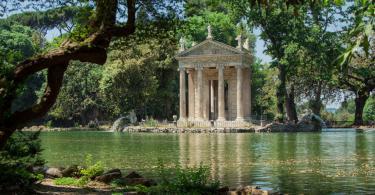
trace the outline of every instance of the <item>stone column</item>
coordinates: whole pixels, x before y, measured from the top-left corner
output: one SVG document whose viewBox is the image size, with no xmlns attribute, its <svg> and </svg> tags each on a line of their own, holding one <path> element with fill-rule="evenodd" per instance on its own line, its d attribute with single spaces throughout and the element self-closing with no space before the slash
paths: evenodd
<svg viewBox="0 0 375 195">
<path fill-rule="evenodd" d="M 198 66 L 196 67 L 197 77 L 197 100 L 196 102 L 197 106 L 197 110 L 196 115 L 197 113 L 196 119 L 199 120 L 203 120 L 203 96 L 202 92 L 203 88 L 203 68 L 202 66 Z"/>
<path fill-rule="evenodd" d="M 188 101 L 189 107 L 188 116 L 189 120 L 194 120 L 195 114 L 195 104 L 194 106 L 195 100 L 195 93 L 194 76 L 194 71 L 193 69 L 189 69 L 188 72 Z"/>
<path fill-rule="evenodd" d="M 180 100 L 179 104 L 180 112 L 180 116 L 179 120 L 186 120 L 186 92 L 185 94 L 186 88 L 185 72 L 185 68 L 179 68 L 180 74 Z"/>
<path fill-rule="evenodd" d="M 214 111 L 215 113 L 214 109 L 215 105 L 214 104 L 214 81 L 212 80 L 209 81 L 210 89 L 210 97 L 209 95 L 210 101 L 210 111 L 209 115 L 213 118 L 214 118 Z"/>
<path fill-rule="evenodd" d="M 225 108 L 224 91 L 224 67 L 223 65 L 219 65 L 217 66 L 218 72 L 218 119 L 216 120 L 220 121 L 224 121 L 225 119 Z"/>
<path fill-rule="evenodd" d="M 243 86 L 243 77 L 242 66 L 238 66 L 236 67 L 237 69 L 237 106 L 236 104 L 237 110 L 237 115 L 236 120 L 239 121 L 243 121 L 244 119 L 243 100 L 243 90 L 242 92 Z"/>
</svg>

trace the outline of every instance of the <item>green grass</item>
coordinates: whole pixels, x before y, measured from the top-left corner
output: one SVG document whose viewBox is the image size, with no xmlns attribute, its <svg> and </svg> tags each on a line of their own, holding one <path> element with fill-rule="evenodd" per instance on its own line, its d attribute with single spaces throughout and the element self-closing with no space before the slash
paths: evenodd
<svg viewBox="0 0 375 195">
<path fill-rule="evenodd" d="M 78 180 L 80 180 L 75 178 L 69 177 L 64 177 L 60 178 L 56 178 L 54 181 L 54 184 L 57 185 L 64 185 L 73 186 L 71 185 L 75 186 L 78 185 Z"/>
</svg>

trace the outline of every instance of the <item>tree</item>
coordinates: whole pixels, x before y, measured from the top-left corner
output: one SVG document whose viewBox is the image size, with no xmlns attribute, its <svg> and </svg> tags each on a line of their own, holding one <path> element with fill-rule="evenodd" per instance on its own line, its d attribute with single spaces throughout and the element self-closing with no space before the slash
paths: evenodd
<svg viewBox="0 0 375 195">
<path fill-rule="evenodd" d="M 97 119 L 102 119 L 106 117 L 105 113 L 109 110 L 103 109 L 105 108 L 98 86 L 103 74 L 103 67 L 88 63 L 84 63 L 77 61 L 72 61 L 65 74 L 65 78 L 55 104 L 50 110 L 49 115 L 54 120 L 63 122 L 70 121 L 72 123 L 82 124 L 86 125 L 89 121 Z"/>
<path fill-rule="evenodd" d="M 26 26 L 21 25 L 17 24 L 11 24 L 3 23 L 5 24 L 0 24 L 1 28 L 0 33 L 0 60 L 1 64 L 0 71 L 1 75 L 6 74 L 12 71 L 17 63 L 39 52 L 41 49 L 39 46 L 43 41 L 40 37 L 38 32 Z M 36 102 L 38 98 L 37 94 L 44 80 L 42 74 L 36 74 L 29 77 L 23 85 L 17 92 L 19 97 L 12 103 L 11 108 L 12 112 L 24 109 L 30 106 Z"/>
<path fill-rule="evenodd" d="M 363 125 L 363 111 L 367 101 L 371 93 L 375 88 L 375 65 L 374 63 L 375 59 L 374 48 L 375 50 L 374 31 L 375 21 L 373 12 L 374 6 L 371 2 L 367 1 L 360 2 L 362 3 L 357 2 L 349 9 L 354 16 L 353 18 L 349 13 L 348 18 L 349 27 L 345 30 L 347 31 L 346 42 L 347 47 L 338 60 L 338 73 L 339 77 L 337 82 L 340 88 L 348 90 L 355 94 L 355 108 L 354 125 Z"/>
<path fill-rule="evenodd" d="M 72 60 L 78 60 L 82 62 L 89 62 L 99 64 L 104 64 L 107 58 L 107 50 L 112 39 L 116 37 L 127 37 L 135 31 L 136 1 L 132 0 L 123 1 L 113 0 L 96 0 L 92 3 L 94 9 L 88 23 L 76 29 L 76 36 L 72 37 L 64 42 L 59 48 L 28 59 L 18 64 L 16 68 L 8 74 L 1 75 L 0 92 L 0 147 L 4 146 L 5 142 L 16 129 L 23 126 L 28 122 L 35 118 L 43 116 L 54 104 L 61 88 L 64 74 L 69 64 Z M 29 76 L 45 69 L 47 70 L 47 84 L 43 95 L 38 103 L 24 110 L 20 111 L 12 112 L 10 106 L 17 96 L 17 91 Z M 156 11 L 166 9 L 155 9 L 155 7 L 167 7 L 166 10 L 174 10 L 169 6 L 174 6 L 174 3 L 165 4 L 161 2 L 156 2 L 142 1 L 137 6 L 144 6 L 149 13 L 162 20 L 167 13 Z M 68 3 L 64 1 L 47 1 L 31 2 L 31 5 L 52 5 L 56 7 L 56 3 Z M 117 21 L 117 14 L 127 21 L 125 25 Z M 14 7 L 19 6 L 23 6 L 28 3 L 22 3 L 18 2 L 12 2 Z M 2 1 L 0 7 L 3 9 L 8 1 Z"/>
<path fill-rule="evenodd" d="M 171 118 L 177 109 L 177 105 L 172 102 L 177 102 L 178 97 L 177 78 L 177 64 L 174 58 L 175 52 L 177 49 L 177 41 L 173 32 L 168 31 L 156 37 L 148 37 L 141 40 L 135 40 L 131 37 L 114 41 L 109 54 L 109 58 L 106 64 L 100 84 L 100 90 L 105 102 L 109 102 L 107 106 L 111 111 L 111 116 L 118 117 L 125 114 L 131 110 L 134 110 L 139 118 L 143 118 L 147 116 L 152 116 L 156 118 Z M 144 28 L 140 26 L 133 36 L 137 36 Z M 152 24 L 148 21 L 151 26 Z"/>
<path fill-rule="evenodd" d="M 335 32 L 331 32 L 327 30 L 328 26 L 332 24 L 336 19 L 332 17 L 336 14 L 335 8 L 325 8 L 320 11 L 319 18 L 313 14 L 307 16 L 304 29 L 299 29 L 295 36 L 299 37 L 284 46 L 285 50 L 284 56 L 282 60 L 284 64 L 289 64 L 288 78 L 288 82 L 293 84 L 295 87 L 295 95 L 300 101 L 307 100 L 309 107 L 314 114 L 320 115 L 320 112 L 323 106 L 323 100 L 327 100 L 333 97 L 337 91 L 332 81 L 334 78 L 335 67 L 334 60 L 340 55 L 341 43 L 339 33 Z"/>
<path fill-rule="evenodd" d="M 237 1 L 233 7 L 239 18 L 242 14 L 242 18 L 247 21 L 250 26 L 255 27 L 259 27 L 261 31 L 261 37 L 266 43 L 267 48 L 266 52 L 271 55 L 274 59 L 270 66 L 277 67 L 279 75 L 279 83 L 276 92 L 278 113 L 279 111 L 278 119 L 283 122 L 284 106 L 289 120 L 292 121 L 298 121 L 294 99 L 294 86 L 293 82 L 288 85 L 287 80 L 288 72 L 297 64 L 291 64 L 287 61 L 282 60 L 285 54 L 285 46 L 294 41 L 296 41 L 299 29 L 304 30 L 304 19 L 306 10 L 306 6 L 301 6 L 289 7 L 288 2 L 278 1 L 270 3 L 265 6 L 252 2 Z M 296 11 L 301 14 L 296 15 Z"/>
<path fill-rule="evenodd" d="M 273 68 L 269 68 L 269 64 L 265 64 L 258 60 L 252 65 L 252 83 L 251 87 L 252 93 L 251 92 L 252 98 L 251 96 L 252 104 L 252 113 L 256 115 L 265 115 L 268 119 L 272 119 L 275 117 L 275 113 L 277 113 L 275 93 L 274 85 L 278 83 L 277 74 L 277 69 Z"/>
<path fill-rule="evenodd" d="M 370 96 L 372 91 L 374 91 L 375 87 L 375 64 L 374 66 L 375 56 L 373 52 L 368 59 L 361 51 L 355 53 L 345 69 L 340 69 L 344 72 L 341 72 L 338 83 L 340 84 L 340 87 L 350 91 L 354 93 L 355 97 L 355 108 L 354 125 L 363 125 L 363 111 L 367 101 Z"/>
<path fill-rule="evenodd" d="M 364 108 L 364 121 L 372 121 L 373 124 L 375 121 L 375 95 L 372 95 L 368 100 Z"/>
</svg>

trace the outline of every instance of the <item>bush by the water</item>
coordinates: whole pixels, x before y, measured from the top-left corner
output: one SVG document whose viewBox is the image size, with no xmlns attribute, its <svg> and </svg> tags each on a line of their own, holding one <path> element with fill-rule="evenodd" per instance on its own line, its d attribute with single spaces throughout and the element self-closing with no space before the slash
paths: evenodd
<svg viewBox="0 0 375 195">
<path fill-rule="evenodd" d="M 171 169 L 167 169 L 162 163 L 157 168 L 159 180 L 158 185 L 154 186 L 148 187 L 142 185 L 128 186 L 124 186 L 126 191 L 135 191 L 143 193 L 158 194 L 216 194 L 220 186 L 220 182 L 216 180 L 212 180 L 210 177 L 210 171 L 209 167 L 201 165 L 198 167 L 194 167 L 182 168 L 177 166 Z M 113 186 L 121 186 L 121 183 L 117 183 L 118 179 L 113 182 Z"/>
<path fill-rule="evenodd" d="M 163 193 L 193 194 L 212 194 L 216 193 L 220 186 L 220 182 L 217 180 L 213 180 L 210 176 L 210 167 L 201 165 L 198 167 L 192 167 L 182 168 L 177 166 L 173 171 L 167 170 L 163 165 L 159 165 L 159 176 L 161 180 L 160 184 L 153 189 L 153 191 Z"/>
<path fill-rule="evenodd" d="M 104 168 L 101 161 L 94 163 L 93 164 L 92 155 L 87 155 L 85 161 L 85 168 L 83 168 L 79 170 L 79 175 L 81 175 L 82 176 L 78 178 L 66 177 L 58 178 L 54 180 L 54 184 L 57 185 L 64 185 L 81 186 L 85 186 L 88 182 L 92 180 L 97 176 L 101 175 L 104 171 Z"/>
<path fill-rule="evenodd" d="M 2 150 L 0 150 L 0 191 L 5 191 L 12 187 L 16 189 L 27 189 L 36 181 L 43 178 L 42 173 L 33 173 L 33 167 L 39 166 L 43 166 L 45 162 L 41 157 L 41 150 L 42 152 L 39 136 L 40 132 L 26 132 L 28 133 L 20 132 L 15 132 L 10 138 Z"/>
</svg>

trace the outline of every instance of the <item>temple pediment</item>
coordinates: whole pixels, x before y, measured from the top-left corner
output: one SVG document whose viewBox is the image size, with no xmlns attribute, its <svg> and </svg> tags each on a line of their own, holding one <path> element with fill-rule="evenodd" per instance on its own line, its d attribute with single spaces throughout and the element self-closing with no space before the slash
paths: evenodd
<svg viewBox="0 0 375 195">
<path fill-rule="evenodd" d="M 228 45 L 209 39 L 204 41 L 199 44 L 192 47 L 180 53 L 176 56 L 177 58 L 192 57 L 204 56 L 221 55 L 219 56 L 226 55 L 239 55 L 247 53 L 245 52 Z"/>
</svg>

